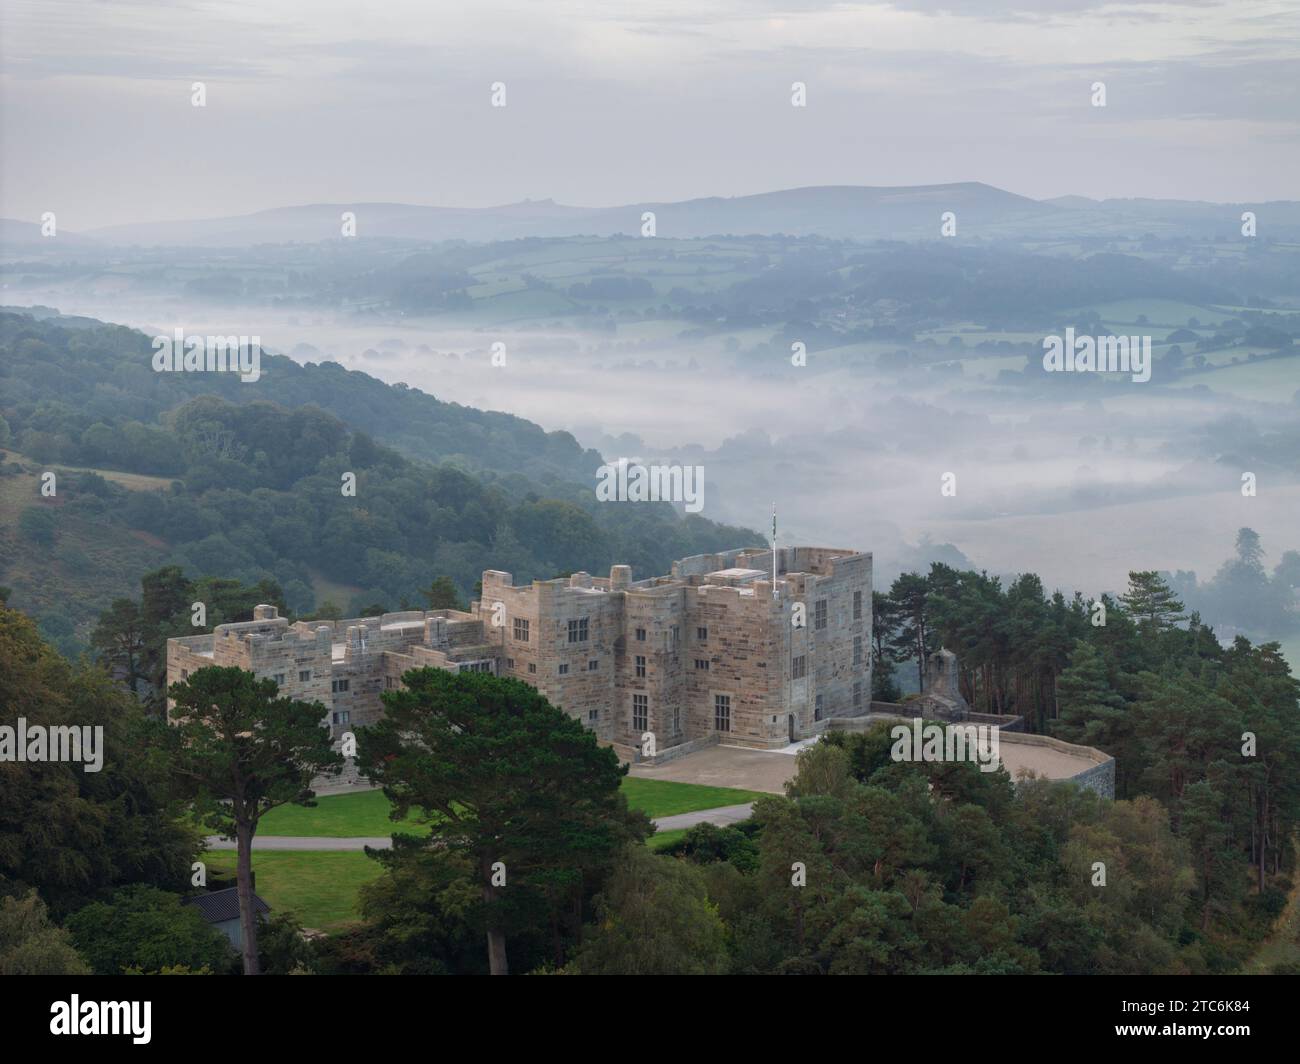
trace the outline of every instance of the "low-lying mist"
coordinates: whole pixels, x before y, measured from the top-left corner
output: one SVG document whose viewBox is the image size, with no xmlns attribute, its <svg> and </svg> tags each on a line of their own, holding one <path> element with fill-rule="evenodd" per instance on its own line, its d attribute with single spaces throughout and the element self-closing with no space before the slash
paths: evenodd
<svg viewBox="0 0 1300 1064">
<path fill-rule="evenodd" d="M 1162 387 L 1158 364 L 1150 383 L 1116 382 L 1100 399 L 1094 390 L 1060 388 L 1056 397 L 1032 399 L 959 373 L 902 373 L 879 370 L 867 359 L 845 351 L 809 352 L 806 365 L 796 367 L 770 329 L 728 343 L 717 337 L 685 338 L 638 321 L 613 335 L 557 327 L 449 324 L 440 319 L 374 322 L 352 315 L 168 302 L 162 319 L 159 299 L 141 303 L 47 293 L 63 313 L 88 315 L 154 332 L 186 331 L 260 335 L 263 347 L 306 362 L 327 360 L 464 405 L 518 414 L 551 430 L 564 429 L 611 460 L 620 457 L 703 466 L 705 517 L 765 530 L 775 501 L 781 539 L 872 549 L 880 582 L 925 559 L 930 545 L 953 544 L 978 568 L 997 573 L 1038 572 L 1048 587 L 1086 593 L 1123 589 L 1129 569 L 1194 570 L 1205 580 L 1229 553 L 1238 527 L 1254 527 L 1273 560 L 1297 543 L 1300 486 L 1281 470 L 1245 468 L 1194 446 L 1207 423 L 1230 414 L 1245 414 L 1262 430 L 1295 418 L 1288 391 L 1272 404 Z M 1241 493 L 1242 473 L 1257 473 L 1257 495 Z M 940 491 L 949 472 L 956 492 Z"/>
</svg>

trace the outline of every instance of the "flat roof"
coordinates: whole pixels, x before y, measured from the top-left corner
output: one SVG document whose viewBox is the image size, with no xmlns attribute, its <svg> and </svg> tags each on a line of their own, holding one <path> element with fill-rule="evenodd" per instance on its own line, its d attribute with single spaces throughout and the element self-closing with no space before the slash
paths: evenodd
<svg viewBox="0 0 1300 1064">
<path fill-rule="evenodd" d="M 1013 780 L 1018 779 L 1022 771 L 1054 780 L 1068 779 L 1099 763 L 1085 754 L 1062 751 L 1047 746 L 1024 744 L 1006 740 L 1004 734 L 999 745 L 999 760 Z"/>
<path fill-rule="evenodd" d="M 705 574 L 705 578 L 714 577 L 721 577 L 738 580 L 750 580 L 768 575 L 765 570 L 749 568 L 741 568 L 735 567 L 716 571 Z"/>
</svg>

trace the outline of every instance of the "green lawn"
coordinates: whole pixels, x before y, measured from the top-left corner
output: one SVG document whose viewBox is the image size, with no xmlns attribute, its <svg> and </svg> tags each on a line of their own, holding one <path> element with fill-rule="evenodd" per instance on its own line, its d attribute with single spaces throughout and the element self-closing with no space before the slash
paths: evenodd
<svg viewBox="0 0 1300 1064">
<path fill-rule="evenodd" d="M 660 831 L 647 840 L 647 845 L 654 851 L 662 850 L 683 838 L 689 829 L 676 829 L 667 831 Z"/>
<path fill-rule="evenodd" d="M 684 813 L 751 802 L 765 796 L 762 792 L 629 777 L 624 777 L 623 790 L 631 807 L 642 810 L 653 819 Z"/>
<path fill-rule="evenodd" d="M 430 828 L 414 817 L 397 824 L 388 818 L 390 806 L 380 790 L 369 790 L 319 798 L 315 807 L 282 806 L 263 816 L 257 836 L 356 837 L 381 837 L 400 831 L 412 834 L 426 834 Z M 653 819 L 682 813 L 749 802 L 762 796 L 761 792 L 625 777 L 622 786 L 630 806 L 644 811 Z"/>
<path fill-rule="evenodd" d="M 359 888 L 382 875 L 381 865 L 360 852 L 304 851 L 296 852 L 254 850 L 253 867 L 256 878 L 256 892 L 277 912 L 293 911 L 305 927 L 323 930 L 337 929 L 361 920 L 356 907 Z M 210 873 L 215 870 L 234 875 L 234 851 L 211 851 L 204 856 Z"/>
<path fill-rule="evenodd" d="M 381 866 L 361 852 L 313 851 L 275 851 L 256 849 L 252 855 L 257 891 L 275 911 L 293 911 L 306 927 L 324 930 L 338 929 L 361 919 L 356 907 L 358 888 L 382 874 Z M 424 834 L 429 827 L 411 819 L 398 824 L 388 819 L 388 804 L 381 791 L 373 790 L 320 798 L 316 807 L 283 806 L 264 816 L 257 837 L 282 835 L 358 837 L 389 835 L 395 830 Z M 622 785 L 631 807 L 642 809 L 654 818 L 752 801 L 763 796 L 760 792 L 627 777 Z M 210 872 L 234 873 L 234 851 L 211 851 L 204 856 Z M 683 829 L 656 833 L 647 843 L 656 850 L 675 842 L 686 833 Z"/>
<path fill-rule="evenodd" d="M 428 824 L 420 823 L 417 814 L 399 823 L 389 819 L 390 804 L 380 790 L 360 790 L 356 792 L 318 798 L 315 808 L 292 805 L 281 806 L 262 817 L 257 836 L 366 837 L 388 836 L 397 831 L 412 834 L 428 834 Z"/>
</svg>

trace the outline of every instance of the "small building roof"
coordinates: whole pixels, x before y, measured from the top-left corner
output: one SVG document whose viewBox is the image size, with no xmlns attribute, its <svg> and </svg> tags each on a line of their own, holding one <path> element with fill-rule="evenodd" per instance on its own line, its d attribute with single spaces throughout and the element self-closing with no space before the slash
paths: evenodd
<svg viewBox="0 0 1300 1064">
<path fill-rule="evenodd" d="M 184 899 L 184 904 L 194 905 L 208 923 L 219 923 L 240 918 L 238 891 L 236 886 L 199 895 Z M 255 893 L 252 894 L 253 911 L 258 914 L 271 912 L 270 906 Z"/>
<path fill-rule="evenodd" d="M 705 582 L 714 582 L 723 581 L 741 583 L 768 577 L 766 571 L 758 569 L 733 567 L 710 572 L 704 575 Z"/>
</svg>

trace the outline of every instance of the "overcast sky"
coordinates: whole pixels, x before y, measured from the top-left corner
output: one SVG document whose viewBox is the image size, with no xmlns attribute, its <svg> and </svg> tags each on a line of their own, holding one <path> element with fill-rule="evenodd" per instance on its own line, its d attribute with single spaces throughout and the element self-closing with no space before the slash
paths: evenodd
<svg viewBox="0 0 1300 1064">
<path fill-rule="evenodd" d="M 813 184 L 904 185 L 979 180 L 1027 195 L 1142 196 L 1230 201 L 1300 198 L 1300 2 L 1296 0 L 1120 4 L 1075 0 L 928 0 L 869 4 L 763 0 L 549 0 L 499 4 L 493 0 L 255 0 L 0 0 L 3 98 L 0 104 L 0 215 L 33 221 L 53 209 L 66 231 L 134 221 L 218 216 L 298 203 L 388 201 L 475 207 L 530 198 L 593 206 L 757 192 Z M 807 108 L 790 106 L 793 81 L 807 83 Z M 207 107 L 190 106 L 193 81 L 206 82 Z M 1090 106 L 1092 82 L 1106 84 L 1107 107 Z M 505 83 L 507 107 L 490 106 L 491 83 Z"/>
</svg>

